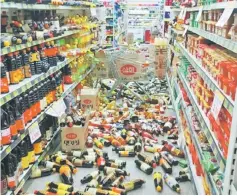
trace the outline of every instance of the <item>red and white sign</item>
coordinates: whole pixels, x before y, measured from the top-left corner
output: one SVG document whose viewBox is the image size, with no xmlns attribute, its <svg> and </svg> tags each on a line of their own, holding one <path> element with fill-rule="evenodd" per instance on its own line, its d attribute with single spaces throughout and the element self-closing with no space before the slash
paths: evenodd
<svg viewBox="0 0 237 196">
<path fill-rule="evenodd" d="M 93 101 L 89 99 L 85 99 L 84 101 L 83 99 L 83 103 L 87 105 L 90 105 L 92 102 Z"/>
<path fill-rule="evenodd" d="M 73 133 L 68 133 L 67 135 L 66 133 L 66 138 L 69 139 L 75 139 L 77 136 L 77 134 Z"/>
<path fill-rule="evenodd" d="M 137 70 L 137 69 L 134 65 L 130 64 L 125 64 L 127 65 L 123 65 L 120 69 L 121 74 L 128 76 L 130 76 L 136 74 Z"/>
</svg>

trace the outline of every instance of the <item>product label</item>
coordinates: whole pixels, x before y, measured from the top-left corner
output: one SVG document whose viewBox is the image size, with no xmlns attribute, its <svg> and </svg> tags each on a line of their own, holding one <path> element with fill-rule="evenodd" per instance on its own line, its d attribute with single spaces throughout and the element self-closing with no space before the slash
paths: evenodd
<svg viewBox="0 0 237 196">
<path fill-rule="evenodd" d="M 123 183 L 122 185 L 125 189 L 127 191 L 133 190 L 134 188 L 134 182 L 126 182 L 128 183 Z"/>
<path fill-rule="evenodd" d="M 38 139 L 41 137 L 41 132 L 39 128 L 38 122 L 35 122 L 34 124 L 29 127 L 29 133 L 30 139 L 32 144 Z"/>
<path fill-rule="evenodd" d="M 106 167 L 106 173 L 109 174 L 115 171 L 117 169 L 110 167 Z"/>
<path fill-rule="evenodd" d="M 73 151 L 73 156 L 78 157 L 80 157 L 82 153 L 81 151 Z"/>
<path fill-rule="evenodd" d="M 96 179 L 93 179 L 89 184 L 90 187 L 97 187 L 99 183 L 98 182 Z"/>
<path fill-rule="evenodd" d="M 78 136 L 74 133 L 68 133 L 67 135 L 66 133 L 66 138 L 69 139 L 74 139 Z"/>
<path fill-rule="evenodd" d="M 90 174 L 93 178 L 94 178 L 99 175 L 99 171 L 95 171 Z"/>
<path fill-rule="evenodd" d="M 96 156 L 90 156 L 86 155 L 88 156 L 84 156 L 85 160 L 91 161 L 95 161 L 96 160 Z"/>
<path fill-rule="evenodd" d="M 41 176 L 41 170 L 40 169 L 37 169 L 33 170 L 33 171 L 31 175 L 31 178 L 36 178 Z"/>
<path fill-rule="evenodd" d="M 97 189 L 95 188 L 90 188 L 85 192 L 88 192 L 92 195 L 96 195 Z"/>
<path fill-rule="evenodd" d="M 134 150 L 134 146 L 125 146 L 125 150 L 128 151 L 133 151 Z"/>
<path fill-rule="evenodd" d="M 124 75 L 134 75 L 137 71 L 137 69 L 134 65 L 128 64 L 124 65 L 120 68 L 120 70 L 121 74 Z"/>
<path fill-rule="evenodd" d="M 10 128 L 5 129 L 1 130 L 1 133 L 2 137 L 5 137 L 10 135 Z"/>
<path fill-rule="evenodd" d="M 21 160 L 23 170 L 24 169 L 29 167 L 29 160 L 27 155 L 26 157 L 22 157 Z"/>
<path fill-rule="evenodd" d="M 7 179 L 6 178 L 2 180 L 1 181 L 1 194 L 6 194 L 7 190 L 8 190 Z"/>
<path fill-rule="evenodd" d="M 141 170 L 145 171 L 151 167 L 147 164 L 146 163 L 142 163 L 140 167 L 141 169 Z"/>
<path fill-rule="evenodd" d="M 54 164 L 55 163 L 51 162 L 47 161 L 46 164 L 46 168 L 53 168 Z"/>
</svg>

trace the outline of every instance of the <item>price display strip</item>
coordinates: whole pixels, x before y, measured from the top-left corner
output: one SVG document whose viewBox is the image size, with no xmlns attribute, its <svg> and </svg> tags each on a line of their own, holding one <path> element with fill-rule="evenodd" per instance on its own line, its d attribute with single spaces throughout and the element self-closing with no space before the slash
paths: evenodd
<svg viewBox="0 0 237 196">
<path fill-rule="evenodd" d="M 187 124 L 188 122 L 189 129 L 191 133 L 190 135 L 194 144 L 195 148 L 198 152 L 198 154 L 197 152 L 199 160 L 202 164 L 202 160 L 204 160 L 204 155 L 203 157 L 202 149 L 200 145 L 199 141 L 197 137 L 197 135 L 193 128 L 191 119 L 188 117 L 192 115 L 191 114 L 187 114 L 184 104 L 185 103 L 182 96 L 182 98 L 181 107 L 183 111 Z M 219 192 L 213 179 L 213 176 L 207 171 L 208 172 L 204 172 L 204 176 L 206 180 L 206 181 L 211 189 L 212 194 L 215 195 L 219 194 Z M 203 163 L 202 165 L 201 163 L 202 169 L 204 169 Z M 200 195 L 204 195 L 202 192 Z"/>
<path fill-rule="evenodd" d="M 198 28 L 188 26 L 188 30 L 205 38 L 212 41 L 221 46 L 235 53 L 237 53 L 237 42 L 230 39 L 227 39 L 218 35 L 211 33 L 208 32 L 200 29 Z"/>
<path fill-rule="evenodd" d="M 34 164 L 30 165 L 28 169 L 24 171 L 22 175 L 21 175 L 19 179 L 19 183 L 16 189 L 15 190 L 15 191 L 10 192 L 10 195 L 17 195 L 18 193 L 24 185 L 27 180 L 28 180 L 31 175 L 32 172 L 44 158 L 52 147 L 52 142 L 56 137 L 60 131 L 60 128 L 58 128 L 54 134 L 52 138 L 48 143 L 44 149 L 43 153 L 41 155 L 37 156 L 36 157 L 36 162 Z"/>
<path fill-rule="evenodd" d="M 68 64 L 75 59 L 79 57 L 74 57 L 69 59 L 68 59 L 62 62 L 59 62 L 56 67 L 51 67 L 48 71 L 48 72 L 38 75 L 35 76 L 28 79 L 24 79 L 27 81 L 24 81 L 21 83 L 17 85 L 14 85 L 15 90 L 13 90 L 13 92 L 8 93 L 5 95 L 0 96 L 0 106 L 4 105 L 7 102 L 19 95 L 43 80 L 59 70 L 63 67 Z"/>
<path fill-rule="evenodd" d="M 26 44 L 15 45 L 13 46 L 5 47 L 1 49 L 1 54 L 3 55 L 7 54 L 11 52 L 13 52 L 27 48 L 37 45 L 39 45 L 46 42 L 55 40 L 63 38 L 74 34 L 79 33 L 82 31 L 80 30 L 73 30 L 75 31 L 70 31 L 66 32 L 62 35 L 57 37 L 50 38 L 45 40 L 38 40 L 26 43 Z M 86 33 L 81 35 L 82 36 L 88 35 L 90 33 Z"/>
<path fill-rule="evenodd" d="M 231 115 L 233 112 L 234 106 L 234 102 L 229 95 L 226 95 L 222 89 L 221 89 L 217 83 L 209 73 L 202 67 L 201 63 L 198 62 L 192 54 L 188 52 L 186 48 L 184 48 L 184 46 L 178 43 L 177 44 L 177 45 L 182 53 L 192 65 L 198 73 L 203 79 L 206 83 L 209 88 L 214 92 L 217 90 L 224 96 L 224 100 L 223 105 L 228 111 Z"/>
<path fill-rule="evenodd" d="M 218 142 L 215 137 L 213 132 L 211 131 L 208 119 L 207 118 L 201 109 L 196 100 L 193 93 L 189 87 L 187 83 L 182 74 L 178 71 L 179 76 L 182 81 L 182 82 L 184 85 L 184 87 L 187 92 L 189 96 L 188 96 L 192 104 L 199 121 L 201 124 L 201 126 L 207 138 L 213 152 L 219 164 L 220 168 L 220 169 L 223 173 L 225 169 L 225 163 L 226 161 L 220 148 L 219 147 Z"/>
</svg>

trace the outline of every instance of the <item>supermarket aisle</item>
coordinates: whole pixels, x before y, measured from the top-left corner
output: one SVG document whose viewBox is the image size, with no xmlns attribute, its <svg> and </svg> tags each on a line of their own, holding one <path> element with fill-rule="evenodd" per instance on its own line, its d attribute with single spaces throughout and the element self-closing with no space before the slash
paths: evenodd
<svg viewBox="0 0 237 196">
<path fill-rule="evenodd" d="M 138 159 L 137 157 L 133 158 L 134 157 L 120 157 L 111 149 L 114 147 L 104 147 L 102 152 L 107 152 L 109 159 L 118 159 L 122 161 L 126 161 L 126 167 L 123 169 L 130 173 L 130 176 L 125 177 L 125 181 L 129 181 L 135 179 L 142 179 L 147 182 L 140 188 L 136 190 L 126 193 L 129 195 L 155 195 L 159 194 L 166 195 L 179 195 L 175 191 L 171 190 L 163 180 L 163 191 L 160 193 L 157 192 L 154 185 L 153 175 L 148 175 L 143 172 L 136 167 L 134 160 Z M 28 180 L 24 188 L 24 192 L 28 194 L 33 194 L 35 190 L 44 190 L 47 183 L 52 182 L 61 182 L 60 175 L 57 173 L 52 175 L 38 179 L 34 179 Z M 84 190 L 87 184 L 81 184 L 80 180 L 85 176 L 89 174 L 94 171 L 98 171 L 97 166 L 93 168 L 78 168 L 78 172 L 73 176 L 74 180 L 74 186 L 75 190 L 85 191 Z M 196 194 L 195 190 L 193 186 L 193 183 L 189 181 L 190 182 L 183 182 L 179 183 L 181 188 L 181 195 L 192 195 Z M 173 171 L 172 176 L 177 178 L 179 175 L 179 171 L 183 168 L 178 165 L 172 167 Z M 174 116 L 175 112 L 171 109 L 166 109 L 164 116 Z M 163 136 L 159 135 L 157 138 L 160 145 L 162 140 L 168 140 L 167 135 Z M 153 172 L 161 172 L 163 176 L 165 173 L 163 169 L 158 165 Z M 154 153 L 145 152 L 148 156 L 152 157 Z M 53 152 L 56 152 L 61 148 L 59 147 Z M 178 161 L 180 159 L 175 157 Z M 142 148 L 142 153 L 144 150 Z"/>
</svg>

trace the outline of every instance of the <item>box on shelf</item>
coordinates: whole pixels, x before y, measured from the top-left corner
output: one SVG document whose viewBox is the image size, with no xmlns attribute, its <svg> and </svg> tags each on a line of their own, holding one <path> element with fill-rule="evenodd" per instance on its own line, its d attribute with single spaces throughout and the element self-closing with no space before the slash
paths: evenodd
<svg viewBox="0 0 237 196">
<path fill-rule="evenodd" d="M 84 127 L 78 126 L 68 127 L 64 127 L 62 128 L 61 137 L 61 146 L 63 151 L 77 150 L 81 150 L 85 149 L 85 144 L 87 140 L 88 134 L 89 115 L 87 115 Z"/>
<path fill-rule="evenodd" d="M 99 96 L 98 98 L 99 89 L 95 89 L 89 88 L 87 89 L 81 89 L 81 93 L 80 97 L 81 101 L 81 107 L 83 111 L 84 109 L 84 111 L 88 109 L 93 110 L 97 110 L 99 106 Z"/>
</svg>

